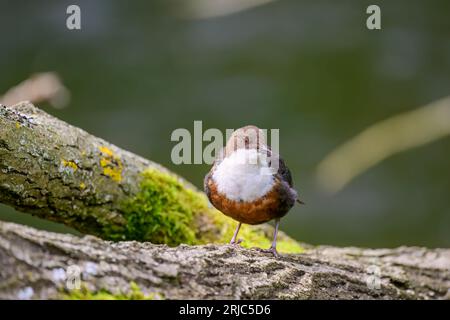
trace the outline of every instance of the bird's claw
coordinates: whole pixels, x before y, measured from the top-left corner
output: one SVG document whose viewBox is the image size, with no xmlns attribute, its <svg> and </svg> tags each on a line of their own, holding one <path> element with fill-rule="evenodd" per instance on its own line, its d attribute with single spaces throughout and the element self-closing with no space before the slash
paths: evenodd
<svg viewBox="0 0 450 320">
<path fill-rule="evenodd" d="M 275 258 L 279 258 L 280 256 L 278 252 L 275 247 L 271 247 L 268 251 L 272 253 L 273 254 Z"/>
<path fill-rule="evenodd" d="M 244 240 L 240 239 L 236 240 L 238 241 L 234 240 L 231 240 L 230 243 L 232 245 L 240 246 L 240 243 Z"/>
<path fill-rule="evenodd" d="M 276 258 L 280 258 L 280 255 L 276 249 L 276 247 L 272 247 L 268 249 L 260 249 L 261 251 L 265 253 L 269 253 L 274 254 L 272 255 Z"/>
</svg>

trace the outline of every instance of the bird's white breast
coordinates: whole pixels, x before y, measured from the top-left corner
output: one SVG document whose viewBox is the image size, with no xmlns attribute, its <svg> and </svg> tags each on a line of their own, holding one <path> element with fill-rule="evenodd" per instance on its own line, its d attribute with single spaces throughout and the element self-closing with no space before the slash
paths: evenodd
<svg viewBox="0 0 450 320">
<path fill-rule="evenodd" d="M 213 174 L 213 178 L 217 186 L 218 191 L 231 200 L 251 202 L 267 194 L 272 188 L 274 184 L 274 179 L 268 170 L 267 158 L 263 157 L 256 149 L 238 149 L 227 157 L 218 165 Z"/>
</svg>

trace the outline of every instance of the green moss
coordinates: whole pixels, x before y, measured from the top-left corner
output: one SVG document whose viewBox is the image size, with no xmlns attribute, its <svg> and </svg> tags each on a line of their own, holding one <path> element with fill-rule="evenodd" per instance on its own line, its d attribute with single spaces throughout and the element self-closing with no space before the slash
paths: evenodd
<svg viewBox="0 0 450 320">
<path fill-rule="evenodd" d="M 246 248 L 258 247 L 259 248 L 268 248 L 271 246 L 273 234 L 273 229 L 266 226 L 255 226 L 242 224 L 238 237 L 244 241 L 240 244 Z M 213 242 L 220 243 L 228 243 L 231 239 L 238 223 L 232 219 L 224 215 L 216 210 L 212 210 L 214 224 L 218 227 L 220 237 Z M 291 238 L 281 233 L 278 235 L 277 246 L 277 251 L 284 253 L 302 253 L 304 250 L 300 244 Z"/>
<path fill-rule="evenodd" d="M 126 221 L 125 229 L 111 233 L 112 240 L 134 240 L 147 241 L 174 246 L 181 243 L 194 244 L 197 242 L 195 233 L 194 218 L 195 213 L 204 209 L 204 205 L 201 201 L 199 194 L 192 190 L 188 189 L 174 177 L 168 174 L 155 169 L 149 169 L 142 173 L 143 177 L 140 187 L 140 192 L 132 199 L 123 204 L 123 215 Z"/>
<path fill-rule="evenodd" d="M 70 293 L 63 293 L 62 298 L 68 300 L 160 300 L 164 297 L 160 294 L 156 293 L 144 294 L 136 283 L 132 282 L 130 284 L 130 291 L 126 293 L 120 293 L 114 294 L 109 291 L 104 289 L 93 292 L 88 289 L 86 285 L 83 284 L 79 290 L 71 290 Z"/>
<path fill-rule="evenodd" d="M 148 241 L 173 246 L 183 243 L 187 244 L 228 243 L 233 235 L 237 222 L 227 217 L 217 210 L 209 206 L 206 196 L 202 193 L 186 188 L 176 177 L 155 169 L 148 169 L 142 173 L 143 178 L 140 187 L 140 192 L 132 199 L 123 204 L 123 216 L 126 221 L 126 226 L 107 230 L 110 240 L 129 240 Z M 244 239 L 243 246 L 248 248 L 253 247 L 267 248 L 271 246 L 272 229 L 267 227 L 243 225 L 240 232 L 239 237 Z M 280 252 L 291 253 L 298 253 L 303 250 L 298 243 L 290 238 L 281 234 L 278 241 L 278 248 Z"/>
</svg>

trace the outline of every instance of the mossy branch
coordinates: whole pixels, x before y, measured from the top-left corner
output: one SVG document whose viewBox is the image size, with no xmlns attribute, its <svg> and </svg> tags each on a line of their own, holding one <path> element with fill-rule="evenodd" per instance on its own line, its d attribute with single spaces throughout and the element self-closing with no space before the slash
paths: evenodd
<svg viewBox="0 0 450 320">
<path fill-rule="evenodd" d="M 10 205 L 21 211 L 46 219 L 66 224 L 83 233 L 90 234 L 109 240 L 134 240 L 175 245 L 182 243 L 197 244 L 228 241 L 236 224 L 209 206 L 205 195 L 189 183 L 160 165 L 121 149 L 78 128 L 72 126 L 47 114 L 26 101 L 11 107 L 0 106 L 0 202 Z M 271 234 L 267 234 L 269 226 L 259 227 L 247 226 L 241 231 L 247 235 L 245 246 L 263 245 L 269 247 Z M 280 250 L 286 252 L 300 252 L 300 245 L 285 235 L 280 236 Z"/>
</svg>

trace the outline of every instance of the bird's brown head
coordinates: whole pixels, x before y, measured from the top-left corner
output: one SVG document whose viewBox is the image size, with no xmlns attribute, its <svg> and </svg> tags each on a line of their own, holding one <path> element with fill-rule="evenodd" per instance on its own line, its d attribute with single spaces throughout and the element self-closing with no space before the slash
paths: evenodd
<svg viewBox="0 0 450 320">
<path fill-rule="evenodd" d="M 229 155 L 233 152 L 239 149 L 259 149 L 266 145 L 266 139 L 263 131 L 257 127 L 252 125 L 248 125 L 234 131 L 227 142 L 225 149 L 225 156 Z"/>
</svg>

